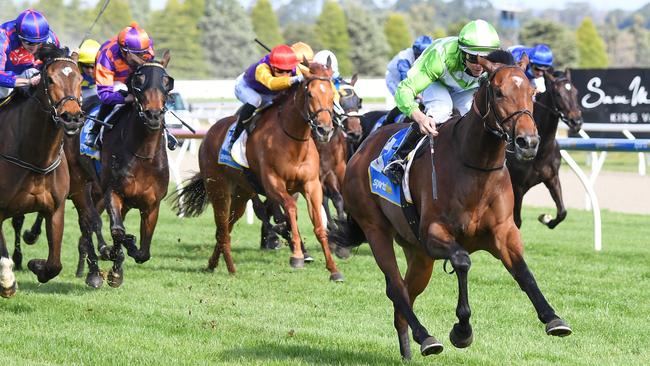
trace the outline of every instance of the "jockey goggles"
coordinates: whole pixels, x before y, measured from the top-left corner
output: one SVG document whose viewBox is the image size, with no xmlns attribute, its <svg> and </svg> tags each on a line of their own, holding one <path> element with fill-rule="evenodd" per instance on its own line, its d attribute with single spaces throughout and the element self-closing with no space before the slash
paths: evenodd
<svg viewBox="0 0 650 366">
<path fill-rule="evenodd" d="M 544 65 L 535 64 L 531 64 L 532 69 L 536 70 L 537 71 L 546 71 L 550 69 L 550 66 Z"/>
<path fill-rule="evenodd" d="M 45 43 L 43 42 L 34 42 L 26 40 L 21 38 L 20 40 L 23 45 L 30 46 L 39 45 Z"/>
<path fill-rule="evenodd" d="M 470 63 L 474 64 L 478 64 L 478 55 L 474 54 L 470 54 L 465 52 L 463 52 L 465 60 Z"/>
</svg>

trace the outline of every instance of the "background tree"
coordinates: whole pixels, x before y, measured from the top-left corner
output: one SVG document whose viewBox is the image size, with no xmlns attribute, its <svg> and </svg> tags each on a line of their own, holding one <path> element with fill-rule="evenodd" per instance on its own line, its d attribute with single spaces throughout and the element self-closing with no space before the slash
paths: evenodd
<svg viewBox="0 0 650 366">
<path fill-rule="evenodd" d="M 631 34 L 635 44 L 633 51 L 636 67 L 646 67 L 650 66 L 650 32 L 646 29 L 644 25 L 646 22 L 644 17 L 639 14 L 635 14 L 633 18 L 633 24 L 626 31 Z"/>
<path fill-rule="evenodd" d="M 267 0 L 258 0 L 251 12 L 251 18 L 254 31 L 258 39 L 271 48 L 277 45 L 285 43 L 280 31 L 278 24 L 278 20 L 269 1 Z M 268 52 L 260 47 L 258 54 L 262 55 Z"/>
<path fill-rule="evenodd" d="M 413 39 L 405 19 L 403 15 L 399 13 L 390 13 L 384 25 L 384 30 L 390 49 L 390 58 L 402 50 L 411 46 Z"/>
<path fill-rule="evenodd" d="M 187 79 L 209 77 L 209 72 L 205 55 L 205 51 L 200 41 L 200 30 L 198 26 L 199 18 L 193 16 L 195 11 L 194 7 L 205 8 L 204 0 L 187 1 L 182 4 L 177 0 L 168 0 L 166 7 L 151 14 L 151 20 L 146 30 L 154 40 L 156 49 L 159 54 L 162 49 L 170 49 L 172 53 L 172 59 L 169 65 L 169 72 L 173 77 Z"/>
<path fill-rule="evenodd" d="M 91 35 L 91 38 L 95 39 L 101 43 L 118 35 L 119 32 L 124 28 L 130 25 L 133 20 L 132 14 L 127 0 L 111 0 L 104 13 L 95 26 Z M 90 12 L 92 19 L 94 19 L 101 9 L 104 2 L 100 0 Z M 144 26 L 146 24 L 139 24 L 140 26 Z"/>
<path fill-rule="evenodd" d="M 133 18 L 137 21 L 142 25 L 148 25 L 148 21 L 150 20 L 151 11 L 150 0 L 129 0 L 129 4 Z M 101 3 L 104 0 L 100 0 Z"/>
<path fill-rule="evenodd" d="M 312 49 L 316 51 L 323 48 L 323 47 L 315 33 L 315 27 L 313 24 L 309 24 L 298 22 L 291 22 L 285 26 L 283 33 L 284 38 L 288 45 L 301 41 L 306 43 L 310 45 Z"/>
<path fill-rule="evenodd" d="M 533 20 L 524 26 L 521 30 L 519 37 L 522 44 L 530 46 L 540 43 L 548 44 L 552 48 L 554 59 L 554 66 L 559 69 L 576 66 L 578 59 L 578 52 L 575 46 L 576 42 L 574 33 L 564 26 L 555 22 L 544 20 Z"/>
<path fill-rule="evenodd" d="M 598 33 L 590 17 L 585 17 L 580 26 L 576 31 L 576 38 L 579 57 L 579 67 L 584 68 L 603 68 L 607 67 L 609 63 L 607 55 L 605 43 Z"/>
<path fill-rule="evenodd" d="M 347 24 L 351 47 L 349 55 L 353 66 L 353 72 L 357 72 L 363 75 L 372 76 L 381 76 L 385 73 L 388 60 L 389 46 L 385 35 L 378 20 L 362 7 L 355 5 L 350 5 L 345 8 L 349 18 L 356 20 Z"/>
<path fill-rule="evenodd" d="M 243 8 L 237 0 L 206 0 L 205 16 L 200 24 L 203 46 L 207 50 L 212 69 L 212 76 L 222 78 L 233 78 L 242 72 L 252 63 L 256 61 L 257 53 L 253 40 L 255 36 L 250 20 Z"/>
<path fill-rule="evenodd" d="M 415 4 L 410 7 L 408 11 L 409 23 L 416 38 L 421 35 L 431 35 L 436 25 L 435 20 L 440 19 L 437 15 L 436 8 L 432 3 L 420 2 L 415 2 Z"/>
<path fill-rule="evenodd" d="M 315 22 L 318 14 L 313 10 L 322 8 L 323 0 L 290 0 L 290 1 L 281 6 L 277 10 L 277 14 L 280 24 L 299 23 L 304 23 L 311 24 Z"/>
<path fill-rule="evenodd" d="M 317 37 L 323 47 L 332 51 L 336 55 L 338 60 L 340 73 L 343 75 L 350 75 L 352 68 L 351 62 L 349 57 L 350 49 L 350 42 L 347 30 L 346 19 L 343 9 L 334 1 L 328 0 L 324 3 L 322 11 L 317 20 L 315 29 Z"/>
</svg>

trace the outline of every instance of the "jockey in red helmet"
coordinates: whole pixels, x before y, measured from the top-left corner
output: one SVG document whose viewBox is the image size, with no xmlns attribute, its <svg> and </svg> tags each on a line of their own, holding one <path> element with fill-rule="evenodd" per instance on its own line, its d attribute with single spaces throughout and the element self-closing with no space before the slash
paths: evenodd
<svg viewBox="0 0 650 366">
<path fill-rule="evenodd" d="M 40 75 L 32 76 L 37 72 L 37 68 L 41 61 L 34 60 L 34 55 L 44 43 L 50 43 L 60 46 L 59 41 L 54 32 L 50 30 L 48 22 L 44 15 L 34 9 L 27 9 L 19 14 L 16 19 L 0 25 L 0 99 L 6 97 L 16 87 L 30 86 L 37 85 L 40 81 Z"/>
<path fill-rule="evenodd" d="M 231 139 L 231 143 L 234 142 L 244 129 L 244 125 L 250 118 L 257 108 L 268 105 L 278 93 L 303 80 L 303 76 L 297 68 L 298 62 L 296 55 L 292 48 L 286 45 L 280 45 L 273 48 L 270 53 L 255 63 L 249 66 L 247 70 L 236 79 L 235 92 L 236 97 L 244 104 L 240 110 L 237 122 L 237 126 Z"/>
</svg>

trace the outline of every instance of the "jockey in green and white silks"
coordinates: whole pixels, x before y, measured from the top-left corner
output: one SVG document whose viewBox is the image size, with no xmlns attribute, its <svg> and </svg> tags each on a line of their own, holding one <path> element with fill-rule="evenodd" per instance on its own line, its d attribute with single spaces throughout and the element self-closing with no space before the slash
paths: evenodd
<svg viewBox="0 0 650 366">
<path fill-rule="evenodd" d="M 482 66 L 478 64 L 477 56 L 483 57 L 500 47 L 500 40 L 494 27 L 481 19 L 468 22 L 461 30 L 458 37 L 448 37 L 435 40 L 418 59 L 408 73 L 408 77 L 399 84 L 394 98 L 400 111 L 417 123 L 419 128 L 410 127 L 409 133 L 391 160 L 384 169 L 384 173 L 395 183 L 400 183 L 403 173 L 402 161 L 414 146 L 420 136 L 419 132 L 433 136 L 437 135 L 436 125 L 448 121 L 455 107 L 463 116 L 471 107 L 473 96 L 479 85 L 479 78 L 483 72 Z M 421 93 L 424 106 L 424 113 L 420 111 L 416 97 Z"/>
</svg>

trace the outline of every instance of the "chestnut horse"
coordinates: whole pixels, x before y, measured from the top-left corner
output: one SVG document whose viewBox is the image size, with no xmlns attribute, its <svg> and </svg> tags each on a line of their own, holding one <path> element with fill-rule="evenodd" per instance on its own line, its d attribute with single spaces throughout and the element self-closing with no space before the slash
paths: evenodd
<svg viewBox="0 0 650 366">
<path fill-rule="evenodd" d="M 31 212 L 39 212 L 45 217 L 49 251 L 47 259 L 31 259 L 27 267 L 37 275 L 39 282 L 45 283 L 59 274 L 62 268 L 60 253 L 63 233 L 65 200 L 69 189 L 69 179 L 67 163 L 62 150 L 63 136 L 77 134 L 84 121 L 80 100 L 82 77 L 78 68 L 76 56 L 68 57 L 68 51 L 46 43 L 34 56 L 44 63 L 40 83 L 29 91 L 27 96 L 16 93 L 11 101 L 0 109 L 0 178 L 0 244 L 0 297 L 10 297 L 16 293 L 16 281 L 12 269 L 14 261 L 10 260 L 1 227 L 5 219 Z"/>
<path fill-rule="evenodd" d="M 329 250 L 326 231 L 321 220 L 322 190 L 319 178 L 319 156 L 314 139 L 327 142 L 334 132 L 333 117 L 333 104 L 334 92 L 331 82 L 332 72 L 328 62 L 327 66 L 311 63 L 308 71 L 303 72 L 304 80 L 286 91 L 275 100 L 273 105 L 262 112 L 256 127 L 248 137 L 246 144 L 246 157 L 257 184 L 261 186 L 268 198 L 281 204 L 288 217 L 292 235 L 293 252 L 289 262 L 293 268 L 304 267 L 304 256 L 300 243 L 300 236 L 297 224 L 297 205 L 293 193 L 302 193 L 306 200 L 314 231 L 324 253 L 331 280 L 342 281 L 343 277 L 337 269 Z M 216 243 L 213 253 L 208 262 L 208 270 L 214 270 L 222 252 L 229 273 L 234 274 L 236 270 L 232 257 L 230 233 L 235 223 L 242 216 L 247 201 L 255 196 L 256 192 L 244 173 L 240 170 L 218 163 L 219 152 L 228 130 L 237 117 L 232 116 L 220 120 L 209 129 L 199 150 L 199 160 L 200 170 L 178 194 L 176 198 L 175 207 L 187 216 L 197 216 L 204 210 L 209 200 L 212 204 L 216 226 Z"/>
<path fill-rule="evenodd" d="M 370 135 L 348 163 L 343 194 L 348 214 L 347 228 L 330 233 L 330 240 L 337 244 L 358 245 L 367 238 L 376 261 L 385 276 L 386 292 L 394 307 L 394 324 L 397 331 L 401 354 L 404 359 L 410 358 L 409 326 L 423 356 L 443 351 L 443 345 L 433 337 L 419 321 L 413 310 L 414 299 L 426 288 L 431 276 L 435 259 L 449 260 L 458 279 L 459 292 L 456 313 L 459 320 L 451 329 L 450 340 L 455 347 L 468 347 L 473 339 L 468 298 L 467 276 L 471 265 L 469 254 L 478 250 L 486 250 L 499 259 L 530 298 L 548 334 L 560 336 L 571 334 L 571 329 L 555 313 L 542 294 L 524 260 L 522 238 L 512 218 L 513 198 L 508 171 L 504 165 L 506 148 L 513 146 L 519 159 L 531 159 L 535 156 L 539 139 L 532 114 L 534 90 L 523 72 L 529 59 L 525 58 L 520 66 L 508 65 L 490 61 L 512 60 L 511 55 L 502 56 L 504 51 L 494 51 L 486 59 L 479 57 L 479 62 L 487 73 L 474 97 L 472 108 L 464 117 L 449 120 L 439 130 L 434 162 L 437 173 L 437 200 L 432 195 L 432 156 L 428 152 L 415 158 L 410 171 L 409 185 L 417 221 L 412 227 L 407 221 L 402 208 L 371 193 L 368 170 L 370 162 L 375 159 L 391 136 L 406 126 L 400 123 L 387 126 Z M 397 264 L 393 242 L 394 238 L 403 249 L 407 263 L 406 275 L 403 279 Z"/>
<path fill-rule="evenodd" d="M 167 193 L 169 178 L 169 171 L 164 132 L 165 102 L 169 93 L 173 88 L 173 79 L 167 73 L 165 69 L 170 59 L 170 52 L 165 51 L 160 62 L 146 62 L 131 54 L 126 57 L 139 65 L 127 81 L 128 90 L 135 98 L 134 103 L 125 105 L 112 120 L 114 127 L 104 134 L 101 155 L 102 169 L 100 175 L 100 184 L 106 210 L 109 216 L 113 246 L 99 247 L 102 258 L 107 258 L 113 261 L 113 265 L 108 274 L 107 281 L 110 287 L 119 287 L 123 282 L 123 246 L 127 249 L 127 253 L 140 264 L 150 260 L 150 247 L 158 216 L 161 201 Z M 96 255 L 91 240 L 86 240 L 87 246 L 89 272 L 85 282 L 91 286 L 100 287 L 103 280 L 100 275 Z M 128 211 L 133 208 L 140 210 L 140 248 L 136 248 L 136 237 L 127 233 L 124 224 L 124 219 Z"/>
<path fill-rule="evenodd" d="M 540 141 L 538 153 L 532 161 L 520 162 L 511 154 L 507 154 L 507 162 L 514 193 L 514 220 L 517 227 L 522 227 L 521 213 L 523 197 L 533 186 L 543 182 L 549 191 L 556 206 L 556 217 L 552 218 L 547 214 L 541 214 L 538 219 L 542 223 L 552 229 L 565 219 L 567 211 L 563 202 L 559 171 L 561 158 L 559 146 L 555 140 L 559 119 L 565 122 L 572 132 L 577 132 L 581 129 L 582 117 L 577 98 L 577 90 L 571 81 L 569 69 L 564 72 L 556 71 L 552 74 L 547 72 L 544 77 L 546 89 L 544 93 L 538 94 L 535 103 L 534 116 L 540 136 Z"/>
</svg>

